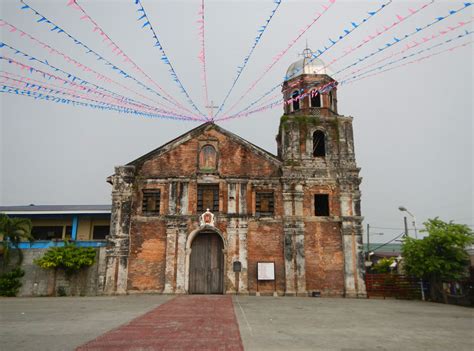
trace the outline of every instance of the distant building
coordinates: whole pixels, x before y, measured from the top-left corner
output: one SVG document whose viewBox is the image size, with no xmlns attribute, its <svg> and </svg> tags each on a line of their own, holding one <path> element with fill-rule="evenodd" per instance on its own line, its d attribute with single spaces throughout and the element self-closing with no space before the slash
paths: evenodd
<svg viewBox="0 0 474 351">
<path fill-rule="evenodd" d="M 305 50 L 304 57 L 289 67 L 282 91 L 286 103 L 277 136 L 278 155 L 272 154 L 213 123 L 205 123 L 124 166 L 118 166 L 108 180 L 112 185 L 111 227 L 107 250 L 105 293 L 112 294 L 132 292 L 187 293 L 223 293 L 299 295 L 365 296 L 360 197 L 359 185 L 361 180 L 355 160 L 352 119 L 337 113 L 337 83 L 327 74 L 325 65 L 319 60 L 311 60 L 312 52 Z"/>
<path fill-rule="evenodd" d="M 105 240 L 110 230 L 110 221 L 111 205 L 30 205 L 28 206 L 0 206 L 0 213 L 4 213 L 11 217 L 22 217 L 31 219 L 33 225 L 32 232 L 35 241 L 31 243 L 27 242 L 21 243 L 20 248 L 44 248 L 55 245 L 64 240 L 80 241 L 82 246 L 105 246 Z"/>
</svg>

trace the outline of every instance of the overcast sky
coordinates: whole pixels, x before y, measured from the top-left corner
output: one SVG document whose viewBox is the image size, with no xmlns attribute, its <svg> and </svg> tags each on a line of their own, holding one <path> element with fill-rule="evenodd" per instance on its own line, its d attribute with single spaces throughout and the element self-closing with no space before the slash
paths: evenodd
<svg viewBox="0 0 474 351">
<path fill-rule="evenodd" d="M 362 178 L 362 213 L 374 232 L 384 232 L 384 237 L 374 236 L 371 241 L 386 241 L 402 231 L 403 217 L 397 206 L 403 205 L 416 215 L 419 226 L 427 219 L 435 216 L 473 226 L 473 53 L 471 45 L 340 87 L 338 93 L 340 114 L 353 117 L 356 156 Z M 65 105 L 8 94 L 1 94 L 1 142 L 0 205 L 49 204 L 110 204 L 110 185 L 104 181 L 114 170 L 114 165 L 123 165 L 196 126 L 196 122 L 173 121 Z M 247 1 L 206 1 L 205 36 L 207 75 L 209 99 L 219 106 L 230 88 L 239 67 L 250 49 L 259 27 L 264 24 L 275 4 L 270 0 Z M 199 55 L 198 19 L 199 1 L 161 1 L 143 0 L 143 4 L 179 78 L 198 107 L 204 111 L 205 99 Z M 142 29 L 134 1 L 103 1 L 78 1 L 107 34 L 156 82 L 184 105 L 186 100 L 172 80 L 148 29 Z M 289 65 L 298 59 L 307 42 L 311 50 L 321 49 L 351 26 L 350 22 L 359 22 L 386 1 L 343 1 L 339 0 L 305 33 L 232 112 L 241 110 L 281 81 Z M 328 1 L 299 1 L 283 0 L 225 106 L 230 108 L 249 87 L 312 19 Z M 14 0 L 2 0 L 0 9 L 2 18 L 82 63 L 149 98 L 160 100 L 129 79 L 125 79 L 62 34 L 50 31 L 51 25 L 37 23 L 38 17 L 28 10 L 20 10 L 21 2 Z M 152 86 L 127 63 L 117 59 L 88 21 L 81 21 L 79 13 L 66 5 L 67 1 L 24 0 L 30 5 L 78 39 L 146 84 Z M 399 38 L 464 5 L 462 1 L 437 1 L 425 9 L 335 63 L 330 69 L 336 72 L 390 42 L 395 36 Z M 398 15 L 405 16 L 429 1 L 400 1 L 395 1 L 324 54 L 321 59 L 327 62 L 339 57 L 350 47 L 357 47 L 362 40 L 396 21 Z M 276 136 L 282 107 L 218 124 L 271 152 L 276 153 Z M 144 100 L 124 89 L 97 80 L 93 74 L 85 73 L 31 41 L 2 27 L 1 38 L 5 43 L 82 78 L 124 95 Z M 358 64 L 362 67 L 404 49 L 406 45 L 473 18 L 473 6 Z M 410 50 L 407 54 L 435 45 L 473 28 L 472 23 Z M 48 72 L 53 72 L 41 64 L 30 62 L 2 47 L 1 54 Z M 42 80 L 40 76 L 28 73 L 2 61 L 1 70 Z M 472 41 L 472 34 L 453 43 L 434 49 L 427 54 Z M 339 80 L 346 72 L 333 77 Z M 380 65 L 402 56 L 395 56 Z"/>
</svg>

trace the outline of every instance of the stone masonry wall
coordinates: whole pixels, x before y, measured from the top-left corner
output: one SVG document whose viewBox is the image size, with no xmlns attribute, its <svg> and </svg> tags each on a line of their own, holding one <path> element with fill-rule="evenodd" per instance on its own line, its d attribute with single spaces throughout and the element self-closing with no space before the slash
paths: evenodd
<svg viewBox="0 0 474 351">
<path fill-rule="evenodd" d="M 83 270 L 69 278 L 60 270 L 56 271 L 43 269 L 32 262 L 43 255 L 49 249 L 23 249 L 24 260 L 21 267 L 25 272 L 25 276 L 21 279 L 22 285 L 17 296 L 25 297 L 30 296 L 54 296 L 60 287 L 64 290 L 67 296 L 88 296 L 101 295 L 105 278 L 105 248 L 99 248 L 96 255 L 95 264 Z"/>
</svg>

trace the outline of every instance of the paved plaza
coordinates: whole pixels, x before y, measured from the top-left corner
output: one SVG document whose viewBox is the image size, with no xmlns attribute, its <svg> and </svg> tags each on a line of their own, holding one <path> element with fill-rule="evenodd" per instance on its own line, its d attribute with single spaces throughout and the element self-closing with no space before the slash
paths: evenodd
<svg viewBox="0 0 474 351">
<path fill-rule="evenodd" d="M 470 308 L 416 301 L 279 297 L 221 296 L 201 295 L 197 296 L 132 295 L 111 297 L 0 298 L 0 350 L 231 350 L 288 350 L 472 350 L 474 346 L 474 310 Z"/>
</svg>

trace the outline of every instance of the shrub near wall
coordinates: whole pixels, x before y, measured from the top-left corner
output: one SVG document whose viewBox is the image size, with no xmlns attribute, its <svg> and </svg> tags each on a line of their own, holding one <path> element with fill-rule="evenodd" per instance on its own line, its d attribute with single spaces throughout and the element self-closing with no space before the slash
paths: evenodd
<svg viewBox="0 0 474 351">
<path fill-rule="evenodd" d="M 12 297 L 16 296 L 18 292 L 22 285 L 21 280 L 25 273 L 22 269 L 16 268 L 8 272 L 0 275 L 0 296 L 5 296 Z"/>
<path fill-rule="evenodd" d="M 56 286 L 56 276 L 57 270 L 63 270 L 67 279 L 70 279 L 84 269 L 91 266 L 95 263 L 96 251 L 94 248 L 90 248 L 78 247 L 72 243 L 65 243 L 65 247 L 55 247 L 51 248 L 41 257 L 34 260 L 35 264 L 44 269 L 54 269 L 54 282 L 53 286 Z M 63 286 L 59 286 L 56 292 L 53 292 L 61 296 L 66 296 L 65 289 Z"/>
</svg>

